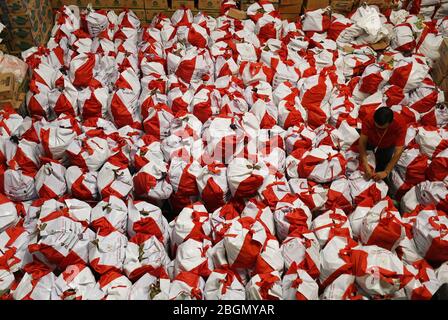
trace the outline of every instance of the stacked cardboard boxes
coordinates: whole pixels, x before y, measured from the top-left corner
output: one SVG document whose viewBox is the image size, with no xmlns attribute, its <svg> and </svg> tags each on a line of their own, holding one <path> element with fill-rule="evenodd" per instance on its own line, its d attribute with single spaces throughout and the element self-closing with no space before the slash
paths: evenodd
<svg viewBox="0 0 448 320">
<path fill-rule="evenodd" d="M 305 0 L 303 8 L 304 12 L 306 11 L 310 11 L 322 8 L 325 8 L 329 6 L 330 4 L 330 0 Z"/>
<path fill-rule="evenodd" d="M 445 38 L 442 42 L 439 48 L 439 52 L 440 56 L 438 60 L 434 64 L 432 68 L 432 76 L 435 83 L 445 92 L 445 98 L 448 102 L 448 38 Z"/>
<path fill-rule="evenodd" d="M 350 13 L 357 4 L 357 1 L 353 0 L 331 0 L 330 4 L 333 12 L 344 14 Z"/>
<path fill-rule="evenodd" d="M 280 14 L 283 19 L 288 19 L 289 21 L 293 21 L 297 19 L 300 15 L 302 11 L 303 4 L 303 0 L 280 0 L 279 11 Z"/>
<path fill-rule="evenodd" d="M 6 25 L 9 33 L 9 40 L 7 44 L 11 53 L 18 53 L 31 47 L 41 45 L 46 43 L 50 35 L 54 23 L 52 9 L 50 0 L 5 0 L 0 2 L 1 6 L 1 17 L 2 23 Z"/>
<path fill-rule="evenodd" d="M 23 109 L 23 105 L 25 101 L 26 96 L 26 92 L 28 84 L 28 79 L 26 79 L 20 83 L 17 83 L 13 73 L 0 73 L 0 109 L 7 105 L 11 106 L 17 110 Z"/>
</svg>

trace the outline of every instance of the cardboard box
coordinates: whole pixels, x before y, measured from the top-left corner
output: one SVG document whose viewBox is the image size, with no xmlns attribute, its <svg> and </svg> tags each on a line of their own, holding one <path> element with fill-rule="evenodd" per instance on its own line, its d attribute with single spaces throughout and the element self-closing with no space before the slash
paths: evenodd
<svg viewBox="0 0 448 320">
<path fill-rule="evenodd" d="M 221 0 L 198 0 L 198 9 L 201 10 L 210 10 L 219 11 L 221 6 Z"/>
<path fill-rule="evenodd" d="M 12 73 L 0 73 L 0 100 L 10 100 L 15 98 L 15 81 L 14 74 Z"/>
<path fill-rule="evenodd" d="M 144 9 L 145 7 L 145 1 L 143 0 L 92 0 L 88 1 L 82 0 L 80 1 L 86 3 L 82 5 L 82 7 L 86 7 L 89 3 L 91 3 L 93 8 L 109 8 L 113 9 L 118 8 L 139 9 Z M 72 4 L 74 3 L 66 0 L 62 0 L 65 2 L 66 1 L 70 3 L 68 4 Z"/>
<path fill-rule="evenodd" d="M 228 16 L 235 19 L 242 20 L 247 19 L 247 15 L 245 11 L 239 10 L 234 8 L 230 8 L 228 12 L 227 13 Z"/>
<path fill-rule="evenodd" d="M 195 8 L 195 4 L 194 0 L 172 0 L 171 7 L 173 9 L 178 9 L 184 6 L 184 7 L 188 8 L 193 9 Z"/>
<path fill-rule="evenodd" d="M 389 45 L 390 43 L 390 39 L 386 38 L 386 39 L 381 40 L 373 44 L 370 44 L 370 46 L 373 50 L 378 51 L 386 49 Z"/>
<path fill-rule="evenodd" d="M 440 59 L 448 59 L 448 38 L 444 38 L 439 48 Z"/>
<path fill-rule="evenodd" d="M 65 5 L 76 5 L 76 6 L 84 8 L 85 7 L 90 3 L 94 4 L 95 1 L 93 0 L 52 0 L 51 3 L 51 4 L 54 9 L 58 9 L 64 6 Z"/>
<path fill-rule="evenodd" d="M 281 17 L 282 19 L 286 19 L 291 22 L 295 22 L 296 20 L 300 18 L 300 14 L 288 13 L 281 13 Z"/>
<path fill-rule="evenodd" d="M 446 76 L 447 78 L 447 70 L 443 70 L 439 63 L 435 63 L 433 66 L 431 71 L 431 75 L 433 79 L 436 84 L 441 84 Z"/>
<path fill-rule="evenodd" d="M 303 4 L 303 0 L 282 0 L 280 1 L 280 5 L 279 7 L 283 6 L 284 5 L 288 5 L 286 6 L 293 5 L 298 5 L 302 6 Z"/>
<path fill-rule="evenodd" d="M 330 2 L 330 0 L 306 0 L 304 6 L 304 10 L 306 11 L 310 11 L 322 8 L 325 8 L 329 6 Z"/>
<path fill-rule="evenodd" d="M 145 0 L 144 5 L 146 10 L 166 9 L 170 6 L 168 6 L 168 1 L 166 0 Z"/>
<path fill-rule="evenodd" d="M 339 13 L 348 13 L 352 11 L 354 6 L 355 2 L 354 0 L 331 0 L 331 5 L 332 11 Z"/>
<path fill-rule="evenodd" d="M 392 1 L 390 0 L 360 0 L 358 5 L 362 5 L 362 3 L 365 3 L 369 5 L 377 5 L 380 10 L 384 10 L 392 7 Z"/>
<path fill-rule="evenodd" d="M 283 17 L 283 14 L 291 14 L 300 15 L 302 10 L 302 4 L 297 4 L 299 5 L 287 5 L 289 6 L 284 5 L 280 5 L 279 7 L 279 11 L 282 15 Z"/>
</svg>

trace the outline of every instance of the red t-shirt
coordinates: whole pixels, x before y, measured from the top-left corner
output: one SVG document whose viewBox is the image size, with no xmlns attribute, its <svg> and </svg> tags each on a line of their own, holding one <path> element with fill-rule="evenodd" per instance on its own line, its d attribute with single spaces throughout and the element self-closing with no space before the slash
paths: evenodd
<svg viewBox="0 0 448 320">
<path fill-rule="evenodd" d="M 407 130 L 407 126 L 405 121 L 401 115 L 394 113 L 394 117 L 393 121 L 388 128 L 384 129 L 380 129 L 375 126 L 374 119 L 374 112 L 367 115 L 362 123 L 361 134 L 368 136 L 368 144 L 374 147 L 383 148 L 387 148 L 397 146 L 404 146 L 405 140 Z M 387 130 L 387 133 L 383 133 Z M 381 141 L 383 134 L 384 136 Z"/>
</svg>

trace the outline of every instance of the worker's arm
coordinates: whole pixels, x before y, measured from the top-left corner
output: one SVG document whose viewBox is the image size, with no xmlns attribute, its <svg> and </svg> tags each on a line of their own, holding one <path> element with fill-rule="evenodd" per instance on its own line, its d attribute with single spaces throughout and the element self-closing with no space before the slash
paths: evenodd
<svg viewBox="0 0 448 320">
<path fill-rule="evenodd" d="M 367 145 L 368 137 L 365 135 L 361 134 L 361 135 L 359 139 L 359 148 L 360 160 L 360 164 L 364 167 L 366 175 L 366 178 L 369 179 L 372 177 L 373 173 L 371 168 L 369 164 L 368 165 L 367 152 Z"/>
<path fill-rule="evenodd" d="M 383 179 L 387 177 L 391 172 L 394 167 L 400 158 L 404 149 L 404 146 L 399 146 L 395 147 L 394 153 L 391 159 L 386 167 L 384 171 L 376 173 L 375 172 L 374 179 L 374 180 L 378 181 Z"/>
</svg>

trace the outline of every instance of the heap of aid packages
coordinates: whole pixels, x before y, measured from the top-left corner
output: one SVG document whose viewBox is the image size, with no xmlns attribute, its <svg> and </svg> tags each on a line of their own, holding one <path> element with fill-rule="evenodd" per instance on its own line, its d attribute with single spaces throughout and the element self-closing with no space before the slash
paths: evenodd
<svg viewBox="0 0 448 320">
<path fill-rule="evenodd" d="M 22 54 L 32 73 L 26 101 L 28 116 L 23 116 L 8 108 L 1 111 L 0 120 L 0 293 L 2 299 L 83 300 L 118 299 L 245 299 L 249 300 L 376 299 L 430 299 L 448 279 L 448 114 L 444 93 L 431 76 L 448 32 L 448 22 L 440 5 L 431 11 L 421 4 L 380 13 L 376 6 L 362 5 L 346 17 L 327 8 L 306 12 L 296 22 L 284 20 L 269 2 L 253 3 L 247 10 L 247 20 L 234 19 L 227 14 L 237 5 L 231 0 L 223 2 L 219 18 L 179 8 L 169 19 L 161 14 L 144 26 L 132 11 L 113 11 L 62 7 L 57 13 L 51 38 L 46 47 L 32 48 Z M 358 140 L 362 120 L 377 108 L 386 106 L 405 118 L 408 126 L 404 152 L 387 181 L 365 180 L 364 168 L 359 165 Z M 375 158 L 371 151 L 368 155 L 370 165 L 375 168 Z"/>
</svg>

